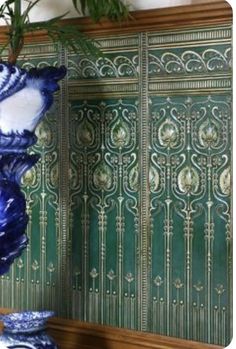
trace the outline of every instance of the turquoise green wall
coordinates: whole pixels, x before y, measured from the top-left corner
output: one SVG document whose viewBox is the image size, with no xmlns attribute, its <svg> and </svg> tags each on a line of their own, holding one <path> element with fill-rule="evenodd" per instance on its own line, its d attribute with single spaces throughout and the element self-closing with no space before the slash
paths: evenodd
<svg viewBox="0 0 236 349">
<path fill-rule="evenodd" d="M 59 316 L 66 316 L 88 321 L 225 345 L 231 339 L 232 279 L 232 251 L 230 211 L 231 191 L 231 63 L 230 59 L 231 41 L 231 27 L 219 27 L 148 33 L 128 34 L 100 39 L 101 46 L 106 54 L 103 58 L 92 61 L 61 50 L 58 55 L 51 44 L 26 48 L 23 66 L 30 55 L 32 65 L 63 64 L 68 65 L 68 73 L 52 109 L 37 131 L 39 142 L 31 151 L 41 152 L 41 161 L 23 179 L 23 189 L 27 198 L 30 221 L 28 228 L 30 243 L 28 249 L 15 264 L 10 273 L 1 278 L 1 306 L 33 309 L 54 308 Z"/>
</svg>

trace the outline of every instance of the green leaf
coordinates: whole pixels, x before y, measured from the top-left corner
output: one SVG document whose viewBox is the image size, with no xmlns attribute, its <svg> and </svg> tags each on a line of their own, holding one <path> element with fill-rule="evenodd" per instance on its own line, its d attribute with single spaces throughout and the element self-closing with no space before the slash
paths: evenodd
<svg viewBox="0 0 236 349">
<path fill-rule="evenodd" d="M 29 3 L 22 15 L 22 22 L 25 23 L 27 19 L 28 23 L 29 21 L 29 14 L 33 7 L 37 5 L 36 4 L 40 1 L 42 0 L 36 0 L 33 2 L 29 2 Z"/>
<path fill-rule="evenodd" d="M 82 13 L 84 15 L 88 14 L 95 22 L 98 22 L 102 17 L 106 17 L 109 19 L 113 21 L 120 21 L 129 17 L 129 11 L 128 6 L 127 6 L 120 0 L 72 0 L 73 4 L 77 11 Z M 80 3 L 81 9 L 80 11 L 78 7 L 78 2 Z"/>
<path fill-rule="evenodd" d="M 81 52 L 87 56 L 101 56 L 102 54 L 98 47 L 98 43 L 82 32 L 78 26 L 62 24 L 61 20 L 69 13 L 67 12 L 49 20 L 32 23 L 30 21 L 30 11 L 42 0 L 6 0 L 0 7 L 0 18 L 4 19 L 9 26 L 9 30 L 6 34 L 8 38 L 7 44 L 3 48 L 9 47 L 9 61 L 14 63 L 16 60 L 24 44 L 24 34 L 41 30 L 46 30 L 49 36 L 54 43 L 60 43 L 69 49 L 75 52 Z M 99 21 L 104 15 L 111 20 L 118 21 L 128 16 L 128 7 L 123 4 L 121 0 L 72 0 L 73 5 L 79 13 L 80 10 L 83 14 L 88 13 L 94 21 Z M 24 1 L 28 2 L 26 8 L 22 12 L 22 2 Z"/>
<path fill-rule="evenodd" d="M 72 0 L 72 2 L 76 10 L 78 11 L 78 9 L 77 0 Z"/>
<path fill-rule="evenodd" d="M 63 25 L 59 22 L 54 19 L 53 20 L 31 23 L 27 24 L 24 29 L 25 32 L 33 32 L 41 30 L 46 30 L 50 38 L 55 44 L 58 42 L 65 47 L 70 50 L 74 52 L 80 52 L 87 56 L 101 56 L 102 54 L 98 47 L 98 43 L 87 35 L 81 32 L 79 28 L 75 26 L 71 25 Z"/>
</svg>

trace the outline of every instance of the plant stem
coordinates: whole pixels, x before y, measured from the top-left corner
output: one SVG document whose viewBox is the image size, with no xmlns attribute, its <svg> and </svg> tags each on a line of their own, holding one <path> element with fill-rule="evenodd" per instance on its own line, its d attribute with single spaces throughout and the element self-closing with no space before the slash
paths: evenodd
<svg viewBox="0 0 236 349">
<path fill-rule="evenodd" d="M 21 17 L 21 0 L 15 0 L 14 5 L 14 12 L 17 19 L 20 15 Z"/>
<path fill-rule="evenodd" d="M 21 25 L 21 0 L 14 0 L 14 16 L 11 17 L 11 23 L 10 36 L 11 38 L 10 43 L 8 60 L 11 64 L 15 64 L 24 44 L 24 40 L 23 33 Z"/>
</svg>

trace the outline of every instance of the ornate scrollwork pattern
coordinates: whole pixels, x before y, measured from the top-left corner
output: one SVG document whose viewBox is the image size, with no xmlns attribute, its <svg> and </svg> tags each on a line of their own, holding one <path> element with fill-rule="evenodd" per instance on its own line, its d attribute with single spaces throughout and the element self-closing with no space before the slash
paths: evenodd
<svg viewBox="0 0 236 349">
<path fill-rule="evenodd" d="M 187 166 L 186 166 L 179 172 L 178 177 L 178 184 L 180 191 L 186 194 L 189 193 L 196 193 L 199 187 L 199 177 L 198 173 L 193 167 Z"/>
<path fill-rule="evenodd" d="M 153 319 L 158 333 L 169 334 L 176 336 L 186 335 L 198 340 L 204 337 L 204 327 L 197 321 L 201 318 L 207 329 L 207 335 L 210 340 L 217 342 L 220 338 L 214 335 L 211 327 L 214 323 L 220 331 L 226 331 L 225 327 L 220 327 L 219 313 L 223 312 L 224 322 L 227 301 L 225 297 L 226 288 L 222 285 L 227 283 L 227 276 L 220 273 L 223 263 L 226 271 L 229 267 L 229 260 L 222 261 L 219 255 L 228 255 L 228 233 L 220 237 L 220 231 L 228 231 L 230 219 L 230 204 L 229 197 L 231 188 L 230 173 L 230 118 L 231 112 L 230 101 L 227 96 L 205 97 L 195 96 L 189 97 L 177 96 L 172 98 L 158 97 L 152 97 L 150 101 L 150 108 L 151 120 L 150 125 L 151 143 L 150 168 L 154 168 L 159 173 L 159 188 L 155 191 L 151 191 L 151 198 L 150 212 L 152 219 L 152 269 L 154 282 L 152 294 L 153 298 Z M 213 273 L 218 273 L 218 277 L 222 280 L 215 288 L 217 296 L 212 296 L 210 290 L 214 289 L 213 278 Z M 167 314 L 165 320 L 161 320 L 163 313 Z M 215 304 L 214 311 L 210 310 L 211 304 Z M 179 253 L 184 256 L 180 263 Z M 163 274 L 163 278 L 154 276 Z M 205 284 L 198 279 L 204 280 L 206 275 Z M 194 326 L 199 326 L 197 332 Z M 204 298 L 203 293 L 209 295 Z M 187 325 L 184 319 L 188 318 Z M 178 274 L 181 269 L 183 274 Z M 171 319 L 176 319 L 173 324 Z"/>
<path fill-rule="evenodd" d="M 149 72 L 150 76 L 158 76 L 163 74 L 167 75 L 194 74 L 209 73 L 222 72 L 226 72 L 230 71 L 231 67 L 231 48 L 227 47 L 223 48 L 223 51 L 214 48 L 210 48 L 200 47 L 197 51 L 197 49 L 190 50 L 190 49 L 183 50 L 179 50 L 179 53 L 177 53 L 173 50 L 163 51 L 164 50 L 150 52 L 149 57 Z"/>
<path fill-rule="evenodd" d="M 127 225 L 131 222 L 137 226 L 137 213 L 139 180 L 137 166 L 137 124 L 138 112 L 134 99 L 132 102 L 121 99 L 117 99 L 110 102 L 102 101 L 95 105 L 87 101 L 73 105 L 71 112 L 73 116 L 71 120 L 71 168 L 77 168 L 81 175 L 71 189 L 71 211 L 75 220 L 76 216 L 81 217 L 82 227 L 82 235 L 74 247 L 74 263 L 80 263 L 76 256 L 79 248 L 83 267 L 77 288 L 83 292 L 80 297 L 89 298 L 96 304 L 95 311 L 91 313 L 84 301 L 83 316 L 87 316 L 92 321 L 96 321 L 100 315 L 106 323 L 114 323 L 114 315 L 118 316 L 118 321 L 122 324 L 127 323 L 126 312 L 131 306 L 132 310 L 130 321 L 134 322 L 134 307 L 137 307 L 136 298 L 136 285 L 134 281 L 137 276 L 135 271 L 137 242 L 132 230 L 127 234 Z M 99 270 L 96 274 L 96 278 L 93 278 L 89 268 L 91 262 L 96 265 L 99 260 Z M 88 260 L 89 246 L 96 241 L 93 254 Z M 89 226 L 95 224 L 91 221 L 97 222 L 97 229 L 90 230 Z M 73 223 L 71 227 L 73 234 L 77 234 L 77 228 Z M 130 257 L 126 253 L 127 243 L 131 252 Z M 117 248 L 117 255 L 111 254 L 112 249 Z M 125 311 L 121 310 L 124 303 L 128 306 Z M 101 307 L 104 301 L 106 308 Z"/>
<path fill-rule="evenodd" d="M 73 79 L 74 78 L 97 79 L 98 78 L 107 78 L 138 77 L 138 61 L 136 55 L 130 56 L 119 55 L 114 57 L 110 56 L 99 58 L 95 61 L 93 61 L 87 58 L 82 58 L 77 62 L 73 60 L 69 60 L 69 77 Z"/>
<path fill-rule="evenodd" d="M 68 65 L 68 75 L 47 118 L 37 129 L 38 143 L 30 151 L 41 152 L 41 160 L 34 169 L 25 174 L 22 185 L 27 199 L 29 245 L 26 252 L 16 263 L 10 274 L 1 278 L 2 308 L 49 308 L 55 310 L 58 316 L 70 316 L 77 319 L 205 342 L 226 346 L 231 338 L 232 279 L 231 154 L 231 27 L 225 25 L 218 27 L 199 28 L 123 34 L 99 39 L 106 55 L 91 61 L 63 49 L 58 53 L 52 44 L 28 45 L 25 55 L 30 54 L 30 62 L 22 61 L 24 67 L 55 65 L 59 62 Z M 66 280 L 71 280 L 72 287 L 67 286 Z M 15 143 L 20 143 L 16 136 Z"/>
</svg>

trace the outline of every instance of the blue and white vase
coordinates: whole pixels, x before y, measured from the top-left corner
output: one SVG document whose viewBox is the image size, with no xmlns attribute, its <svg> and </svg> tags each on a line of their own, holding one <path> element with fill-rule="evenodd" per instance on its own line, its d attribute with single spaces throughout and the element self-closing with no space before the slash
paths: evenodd
<svg viewBox="0 0 236 349">
<path fill-rule="evenodd" d="M 13 313 L 5 315 L 0 316 L 0 320 L 4 323 L 4 329 L 2 334 L 0 337 L 0 349 L 18 349 L 22 348 L 27 349 L 58 349 L 57 345 L 51 337 L 47 334 L 45 329 L 47 320 L 55 314 L 49 311 L 24 311 L 26 312 Z"/>
<path fill-rule="evenodd" d="M 38 161 L 40 155 L 27 153 L 27 148 L 36 143 L 35 129 L 53 102 L 53 93 L 59 89 L 58 81 L 64 77 L 67 69 L 63 66 L 58 68 L 54 67 L 47 67 L 40 69 L 34 68 L 28 71 L 7 63 L 0 62 L 0 276 L 8 271 L 15 258 L 20 256 L 28 241 L 25 231 L 28 221 L 25 198 L 20 189 L 21 176 Z M 45 333 L 45 321 L 54 314 L 50 312 L 21 312 L 2 316 L 1 319 L 4 323 L 4 331 L 0 338 L 0 349 L 10 348 L 15 349 L 57 349 L 56 343 Z"/>
<path fill-rule="evenodd" d="M 26 212 L 26 207 L 25 198 L 20 189 L 20 182 L 22 175 L 34 165 L 40 159 L 38 154 L 27 154 L 27 148 L 36 143 L 37 139 L 34 132 L 36 127 L 43 117 L 45 113 L 53 103 L 53 93 L 59 89 L 58 81 L 64 77 L 67 69 L 63 66 L 59 67 L 47 67 L 39 69 L 35 68 L 28 71 L 7 63 L 0 62 L 0 275 L 7 272 L 15 258 L 20 256 L 28 241 L 25 232 L 28 220 Z"/>
</svg>

